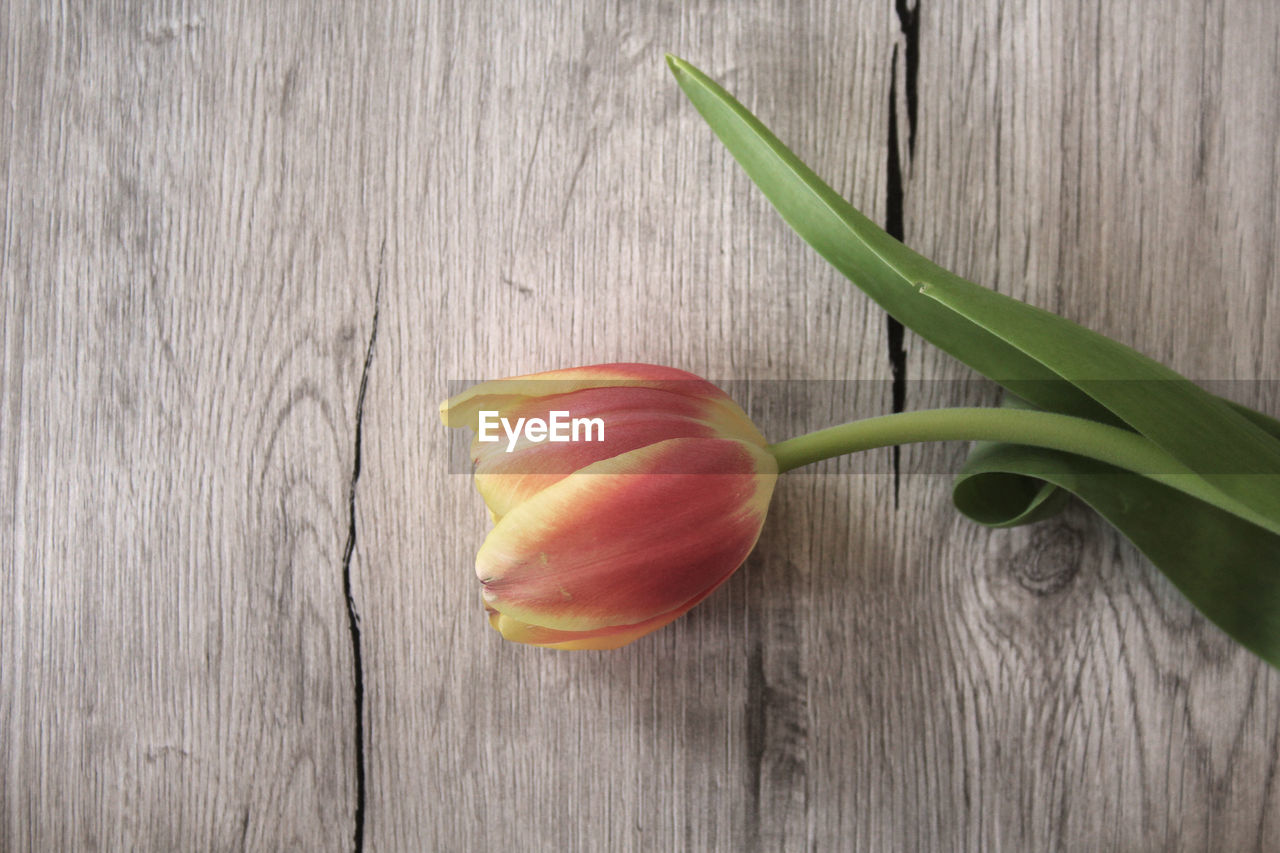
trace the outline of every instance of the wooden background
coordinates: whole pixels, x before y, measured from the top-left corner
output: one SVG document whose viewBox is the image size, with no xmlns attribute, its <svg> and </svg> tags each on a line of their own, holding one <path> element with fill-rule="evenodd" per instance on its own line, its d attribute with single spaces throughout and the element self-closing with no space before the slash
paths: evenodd
<svg viewBox="0 0 1280 853">
<path fill-rule="evenodd" d="M 1080 507 L 1038 527 L 990 532 L 956 516 L 946 486 L 964 447 L 905 448 L 897 484 L 885 451 L 784 478 L 757 552 L 721 591 L 679 623 L 615 653 L 558 653 L 506 644 L 485 625 L 471 563 L 489 522 L 435 410 L 451 382 L 620 359 L 668 363 L 720 380 L 854 379 L 798 408 L 744 400 L 770 437 L 890 410 L 894 350 L 883 314 L 789 233 L 683 99 L 661 58 L 671 50 L 720 79 L 873 219 L 897 219 L 909 244 L 962 274 L 1118 337 L 1237 398 L 1280 415 L 1280 6 L 1267 0 L 725 2 L 117 3 L 10 0 L 0 11 L 0 241 L 0 849 L 588 850 L 1275 849 L 1280 845 L 1280 677 L 1203 620 L 1134 549 Z M 987 397 L 958 383 L 968 372 L 908 334 L 900 349 L 909 409 Z"/>
</svg>

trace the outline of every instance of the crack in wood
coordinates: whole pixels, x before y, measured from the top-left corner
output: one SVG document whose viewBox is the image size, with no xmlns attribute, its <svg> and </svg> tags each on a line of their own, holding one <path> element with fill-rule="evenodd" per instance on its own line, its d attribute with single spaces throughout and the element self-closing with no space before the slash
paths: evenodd
<svg viewBox="0 0 1280 853">
<path fill-rule="evenodd" d="M 744 723 L 745 756 L 746 808 L 744 831 L 747 849 L 752 851 L 761 850 L 761 797 L 767 734 L 768 686 L 764 669 L 763 647 L 761 639 L 757 638 L 749 654 L 746 689 L 746 715 Z"/>
<path fill-rule="evenodd" d="M 364 683 L 360 625 L 360 619 L 353 594 L 350 568 L 357 537 L 356 512 L 356 490 L 361 468 L 363 411 L 377 334 L 383 282 L 385 277 L 385 239 L 380 250 L 378 283 L 376 287 L 370 337 L 367 345 L 357 397 L 355 414 L 353 463 L 348 492 L 349 523 L 347 540 L 343 556 L 342 575 L 352 649 L 355 716 L 354 733 L 356 784 L 356 798 L 354 814 L 353 849 L 357 853 L 363 849 L 366 796 L 366 762 L 364 736 Z"/>
<path fill-rule="evenodd" d="M 899 46 L 895 44 L 892 55 L 889 92 L 886 179 L 886 210 L 885 231 L 896 239 L 904 241 L 904 190 L 903 167 L 898 126 L 898 72 Z M 895 0 L 895 9 L 903 37 L 904 73 L 904 92 L 907 110 L 907 164 L 914 158 L 918 98 L 917 81 L 919 62 L 919 2 L 911 6 L 907 0 Z M 905 410 L 906 388 L 906 353 L 904 341 L 905 333 L 901 322 L 889 315 L 886 319 L 888 356 L 892 378 L 892 411 L 897 414 Z M 891 449 L 894 478 L 894 508 L 898 510 L 900 498 L 901 447 L 896 445 Z"/>
</svg>

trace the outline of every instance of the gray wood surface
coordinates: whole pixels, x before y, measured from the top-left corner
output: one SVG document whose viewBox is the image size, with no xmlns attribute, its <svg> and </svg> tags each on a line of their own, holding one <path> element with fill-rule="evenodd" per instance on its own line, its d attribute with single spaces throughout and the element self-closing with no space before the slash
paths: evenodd
<svg viewBox="0 0 1280 853">
<path fill-rule="evenodd" d="M 959 273 L 1112 334 L 1241 400 L 1279 414 L 1280 315 L 1280 6 L 1259 0 L 1101 4 L 877 0 L 792 3 L 60 3 L 14 0 L 0 7 L 0 223 L 0 850 L 129 849 L 625 850 L 968 849 L 1268 850 L 1280 848 L 1280 676 L 1208 625 L 1134 549 L 1081 507 L 1035 528 L 990 532 L 956 516 L 946 486 L 964 447 L 904 448 L 897 482 L 888 450 L 783 478 L 757 552 L 717 594 L 678 623 L 617 652 L 559 653 L 506 644 L 486 626 L 471 563 L 489 522 L 435 410 L 453 383 L 615 359 L 672 364 L 746 389 L 743 402 L 773 439 L 892 407 L 892 345 L 883 314 L 791 235 L 681 97 L 661 58 L 671 50 L 720 78 L 854 204 L 882 222 L 899 203 L 907 242 Z M 908 408 L 993 400 L 960 367 L 907 333 L 902 345 Z M 829 380 L 797 404 L 764 380 Z"/>
</svg>

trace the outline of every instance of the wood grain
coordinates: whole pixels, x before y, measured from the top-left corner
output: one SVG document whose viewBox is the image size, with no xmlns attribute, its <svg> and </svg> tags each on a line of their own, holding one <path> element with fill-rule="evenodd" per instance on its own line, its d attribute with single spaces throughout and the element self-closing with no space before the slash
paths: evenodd
<svg viewBox="0 0 1280 853">
<path fill-rule="evenodd" d="M 362 36 L 366 23 L 292 8 L 103 8 L 10 3 L 5 13 L 4 470 L 0 725 L 5 850 L 348 848 L 354 799 L 351 654 L 338 560 L 347 534 L 354 406 L 373 305 L 379 240 L 365 213 L 367 177 L 382 174 L 363 137 L 329 130 L 362 125 L 374 109 L 378 54 Z M 348 62 L 371 63 L 358 79 L 314 52 L 329 31 Z"/>
<path fill-rule="evenodd" d="M 0 265 L 0 849 L 756 850 L 799 849 L 1274 849 L 1280 845 L 1280 677 L 1205 622 L 1129 545 L 1081 507 L 1034 528 L 989 532 L 956 516 L 946 488 L 964 447 L 904 448 L 897 479 L 887 450 L 783 478 L 757 551 L 722 590 L 678 623 L 614 653 L 554 653 L 506 644 L 486 626 L 471 565 L 489 522 L 435 409 L 456 383 L 576 364 L 632 359 L 675 365 L 726 383 L 771 437 L 891 409 L 895 382 L 885 316 L 790 234 L 672 84 L 661 53 L 679 53 L 723 81 L 840 191 L 878 221 L 897 209 L 907 242 L 962 274 L 1115 336 L 1243 401 L 1280 414 L 1277 258 L 1280 254 L 1280 7 L 1260 2 L 1081 4 L 975 2 L 507 3 L 43 4 L 19 0 L 0 11 L 4 209 Z M 990 389 L 907 333 L 899 385 L 909 408 L 994 400 Z"/>
</svg>

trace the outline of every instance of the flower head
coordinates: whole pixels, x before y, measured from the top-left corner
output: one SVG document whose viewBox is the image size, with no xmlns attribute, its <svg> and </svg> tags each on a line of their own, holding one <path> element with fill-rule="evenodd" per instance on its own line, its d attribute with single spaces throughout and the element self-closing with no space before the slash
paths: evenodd
<svg viewBox="0 0 1280 853">
<path fill-rule="evenodd" d="M 509 640 L 557 648 L 599 649 L 619 647 L 674 620 L 702 600 L 742 564 L 759 536 L 779 469 L 764 438 L 741 409 L 720 388 L 683 370 L 640 364 L 612 364 L 563 370 L 483 383 L 441 404 L 441 415 L 448 427 L 468 426 L 478 432 L 472 446 L 476 482 L 495 523 L 475 561 L 491 623 Z M 566 440 L 549 440 L 554 422 Z"/>
</svg>

